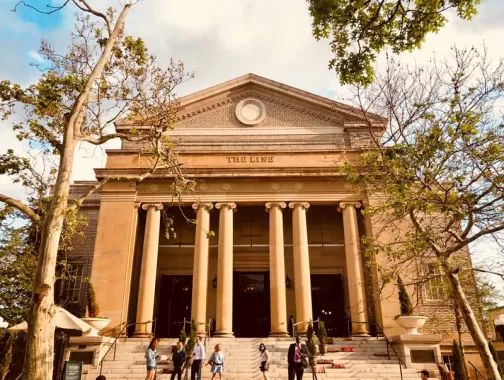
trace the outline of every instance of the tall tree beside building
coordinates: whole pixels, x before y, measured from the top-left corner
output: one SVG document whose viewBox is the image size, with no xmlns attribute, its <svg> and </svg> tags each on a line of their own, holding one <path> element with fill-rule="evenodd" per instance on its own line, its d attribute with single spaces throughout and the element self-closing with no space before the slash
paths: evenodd
<svg viewBox="0 0 504 380">
<path fill-rule="evenodd" d="M 440 61 L 434 59 L 432 66 L 407 68 L 390 59 L 386 70 L 370 88 L 355 87 L 356 99 L 366 118 L 367 112 L 372 111 L 388 118 L 389 124 L 385 129 L 368 119 L 369 133 L 359 147 L 365 149 L 359 164 L 347 163 L 345 170 L 348 180 L 367 193 L 370 201 L 364 213 L 373 219 L 373 225 L 378 225 L 375 238 L 367 254 L 386 254 L 395 267 L 415 264 L 421 280 L 443 278 L 450 288 L 490 379 L 500 379 L 496 364 L 491 355 L 480 323 L 469 301 L 461 280 L 462 274 L 473 275 L 468 255 L 469 244 L 491 238 L 503 243 L 504 216 L 504 133 L 502 116 L 495 105 L 504 98 L 504 65 L 502 61 L 490 64 L 485 51 L 453 48 L 453 55 Z M 391 241 L 379 240 L 385 233 L 395 237 Z M 428 269 L 418 268 L 418 262 L 426 265 Z M 406 222 L 411 227 L 403 229 Z"/>
<path fill-rule="evenodd" d="M 119 13 L 109 9 L 105 13 L 94 7 L 102 4 L 85 0 L 68 0 L 59 8 L 50 8 L 51 13 L 74 5 L 79 13 L 67 52 L 57 52 L 48 42 L 43 40 L 39 52 L 44 61 L 38 65 L 41 73 L 38 82 L 25 88 L 8 80 L 0 80 L 0 116 L 8 119 L 15 111 L 23 114 L 13 126 L 13 133 L 37 152 L 37 157 L 46 157 L 48 166 L 42 168 L 32 159 L 10 150 L 0 156 L 0 173 L 25 186 L 27 190 L 38 194 L 41 188 L 51 187 L 51 197 L 44 214 L 29 204 L 1 193 L 0 200 L 5 206 L 24 214 L 40 229 L 40 241 L 37 266 L 28 315 L 28 339 L 23 379 L 36 380 L 48 380 L 52 378 L 55 304 L 54 289 L 57 257 L 65 219 L 75 213 L 86 197 L 109 181 L 120 180 L 124 178 L 107 178 L 90 187 L 80 198 L 69 200 L 70 179 L 72 175 L 76 150 L 81 142 L 98 146 L 116 138 L 140 143 L 147 147 L 144 152 L 152 157 L 152 166 L 136 177 L 126 179 L 134 185 L 159 170 L 174 180 L 174 197 L 192 189 L 193 183 L 183 177 L 172 143 L 164 134 L 172 125 L 177 107 L 174 91 L 179 84 L 190 78 L 181 62 L 172 61 L 166 69 L 159 67 L 154 56 L 150 55 L 142 40 L 127 35 L 124 30 L 126 17 L 137 1 L 126 1 Z M 124 132 L 114 133 L 113 122 L 126 116 L 151 127 L 140 131 L 133 128 Z M 18 7 L 30 4 L 25 1 L 17 3 Z"/>
<path fill-rule="evenodd" d="M 452 10 L 460 19 L 469 20 L 475 17 L 480 0 L 448 0 L 444 1 L 432 0 L 417 1 L 385 0 L 370 0 L 366 1 L 346 0 L 308 0 L 310 13 L 313 19 L 313 35 L 317 40 L 328 39 L 330 47 L 334 55 L 329 64 L 330 69 L 335 69 L 339 76 L 341 83 L 345 84 L 356 83 L 364 85 L 370 84 L 374 79 L 374 63 L 378 54 L 387 48 L 391 49 L 395 54 L 420 48 L 427 35 L 438 32 L 446 25 L 448 12 Z"/>
</svg>

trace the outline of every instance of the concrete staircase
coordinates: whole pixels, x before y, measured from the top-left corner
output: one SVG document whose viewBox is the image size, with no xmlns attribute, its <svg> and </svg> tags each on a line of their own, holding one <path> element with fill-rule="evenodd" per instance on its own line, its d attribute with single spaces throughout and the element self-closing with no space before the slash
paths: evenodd
<svg viewBox="0 0 504 380">
<path fill-rule="evenodd" d="M 316 373 L 319 380 L 342 378 L 373 380 L 401 380 L 398 362 L 392 351 L 390 361 L 386 357 L 387 348 L 384 339 L 368 338 L 354 338 L 350 340 L 336 340 L 327 347 L 337 349 L 339 352 L 329 352 L 318 358 L 323 359 L 332 359 L 335 364 L 342 364 L 345 368 L 332 369 L 330 365 L 324 365 L 326 373 Z M 287 379 L 287 353 L 289 345 L 293 342 L 292 338 L 243 338 L 229 339 L 213 338 L 206 345 L 208 359 L 216 343 L 220 343 L 225 355 L 225 366 L 224 379 L 229 380 L 260 380 L 264 378 L 259 370 L 260 360 L 258 348 L 261 341 L 265 344 L 270 354 L 270 363 L 269 378 L 273 380 Z M 106 376 L 107 380 L 120 379 L 144 380 L 146 372 L 144 355 L 148 345 L 148 339 L 131 338 L 118 341 L 115 360 L 111 351 L 104 360 L 102 374 Z M 158 353 L 170 357 L 172 345 L 176 344 L 176 339 L 165 339 L 160 341 L 158 348 Z M 158 371 L 157 380 L 163 380 L 170 379 L 170 374 L 162 374 L 164 368 L 173 368 L 170 361 L 158 362 Z M 402 368 L 403 380 L 417 380 L 421 377 L 416 370 Z M 83 380 L 94 380 L 100 372 L 99 368 L 89 368 L 84 371 Z M 202 379 L 211 379 L 210 366 L 205 366 L 202 371 Z M 310 369 L 306 369 L 304 379 L 312 379 L 312 374 Z M 356 352 L 342 352 L 341 348 L 354 348 Z"/>
</svg>

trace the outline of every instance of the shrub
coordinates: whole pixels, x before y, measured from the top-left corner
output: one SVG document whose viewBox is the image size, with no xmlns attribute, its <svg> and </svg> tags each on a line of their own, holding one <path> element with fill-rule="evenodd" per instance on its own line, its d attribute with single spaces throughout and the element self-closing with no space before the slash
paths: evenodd
<svg viewBox="0 0 504 380">
<path fill-rule="evenodd" d="M 185 345 L 187 338 L 187 336 L 185 330 L 185 325 L 181 330 L 179 336 L 179 342 L 180 342 L 184 345 Z"/>
<path fill-rule="evenodd" d="M 400 276 L 398 276 L 397 281 L 399 292 L 399 299 L 401 311 L 401 315 L 412 315 L 413 313 L 413 308 L 411 300 L 408 294 Z"/>
<path fill-rule="evenodd" d="M 310 356 L 309 360 L 310 364 L 312 367 L 316 365 L 315 361 L 313 358 L 316 354 L 316 345 L 314 332 L 313 325 L 312 321 L 310 321 L 307 331 L 307 339 L 306 344 L 307 342 L 307 348 Z"/>
<path fill-rule="evenodd" d="M 14 340 L 14 335 L 12 332 L 8 331 L 1 337 L 0 342 L 0 377 L 2 380 L 9 370 L 12 359 L 12 355 Z"/>
<path fill-rule="evenodd" d="M 453 364 L 452 368 L 455 376 L 455 379 L 460 380 L 468 380 L 467 371 L 464 355 L 460 347 L 459 343 L 455 340 L 453 340 L 452 356 Z"/>
<path fill-rule="evenodd" d="M 327 330 L 326 330 L 324 321 L 319 321 L 319 328 L 318 337 L 319 339 L 321 344 L 326 344 L 327 340 Z"/>
<path fill-rule="evenodd" d="M 99 318 L 100 311 L 98 303 L 96 299 L 96 295 L 93 284 L 92 283 L 88 283 L 88 314 L 90 318 Z"/>
<path fill-rule="evenodd" d="M 191 330 L 189 340 L 187 341 L 186 348 L 186 352 L 187 356 L 191 356 L 193 353 L 195 345 L 195 341 L 197 334 L 197 326 L 196 322 L 194 318 L 192 318 L 191 321 Z"/>
</svg>

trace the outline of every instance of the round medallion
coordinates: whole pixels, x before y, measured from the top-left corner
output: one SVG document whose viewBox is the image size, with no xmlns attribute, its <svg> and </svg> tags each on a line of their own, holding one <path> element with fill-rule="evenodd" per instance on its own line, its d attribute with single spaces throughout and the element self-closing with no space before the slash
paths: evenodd
<svg viewBox="0 0 504 380">
<path fill-rule="evenodd" d="M 243 124 L 247 126 L 255 126 L 263 122 L 266 117 L 266 110 L 264 104 L 260 101 L 256 99 L 252 98 L 248 98 L 240 101 L 237 106 L 235 111 L 237 119 Z"/>
</svg>

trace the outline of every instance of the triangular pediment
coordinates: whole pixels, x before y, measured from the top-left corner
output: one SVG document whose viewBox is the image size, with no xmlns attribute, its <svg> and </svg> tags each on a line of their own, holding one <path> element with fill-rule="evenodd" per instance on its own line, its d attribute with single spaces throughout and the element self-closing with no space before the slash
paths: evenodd
<svg viewBox="0 0 504 380">
<path fill-rule="evenodd" d="M 359 109 L 253 74 L 247 74 L 237 78 L 183 97 L 179 99 L 180 105 L 174 126 L 177 130 L 187 128 L 206 129 L 241 128 L 246 127 L 237 114 L 237 108 L 242 100 L 249 99 L 257 100 L 264 109 L 265 117 L 261 122 L 253 126 L 261 129 L 294 128 L 333 127 L 342 127 L 346 125 L 357 124 L 364 122 L 363 114 Z M 367 116 L 379 124 L 384 123 L 384 119 L 372 114 Z M 124 120 L 115 124 L 118 126 L 135 124 Z"/>
</svg>

